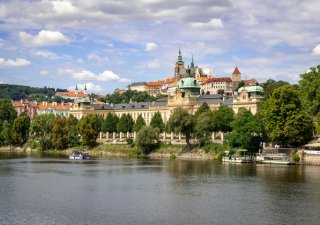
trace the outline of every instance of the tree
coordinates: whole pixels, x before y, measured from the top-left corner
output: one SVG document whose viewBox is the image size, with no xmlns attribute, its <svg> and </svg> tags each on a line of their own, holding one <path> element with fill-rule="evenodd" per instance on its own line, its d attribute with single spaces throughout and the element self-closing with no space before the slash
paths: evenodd
<svg viewBox="0 0 320 225">
<path fill-rule="evenodd" d="M 102 127 L 102 131 L 105 132 L 115 132 L 116 130 L 117 125 L 116 122 L 115 117 L 110 113 L 108 113 L 103 123 Z"/>
<path fill-rule="evenodd" d="M 132 116 L 129 114 L 127 114 L 126 118 L 127 116 L 127 132 L 132 132 L 133 130 L 134 122 Z"/>
<path fill-rule="evenodd" d="M 68 147 L 69 143 L 69 137 L 68 122 L 67 118 L 63 117 L 57 117 L 53 120 L 52 125 L 52 130 L 51 128 L 52 136 L 52 141 L 54 148 L 59 149 L 64 149 Z"/>
<path fill-rule="evenodd" d="M 133 126 L 134 123 L 132 118 L 131 115 L 127 114 L 123 114 L 120 119 L 118 123 L 117 124 L 117 131 L 120 132 L 132 132 Z"/>
<path fill-rule="evenodd" d="M 52 114 L 44 114 L 40 115 L 36 115 L 33 119 L 30 126 L 30 131 L 34 137 L 41 137 L 49 135 L 51 135 L 51 129 L 52 123 L 55 118 L 56 117 Z"/>
<path fill-rule="evenodd" d="M 98 136 L 101 125 L 99 119 L 97 115 L 95 115 L 89 114 L 88 116 L 82 117 L 78 125 L 79 132 L 81 136 L 82 140 L 87 146 L 92 147 L 96 145 L 96 140 Z"/>
<path fill-rule="evenodd" d="M 138 132 L 142 127 L 146 125 L 146 124 L 141 114 L 138 115 L 140 116 L 138 116 L 136 121 L 133 127 L 133 131 L 134 131 Z"/>
<path fill-rule="evenodd" d="M 22 112 L 14 121 L 12 129 L 12 139 L 14 144 L 22 145 L 27 142 L 29 136 L 30 120 L 29 116 L 27 114 L 23 113 Z"/>
<path fill-rule="evenodd" d="M 12 135 L 11 126 L 10 124 L 6 119 L 2 124 L 1 138 L 2 138 L 3 145 L 10 145 L 11 147 L 12 141 Z"/>
<path fill-rule="evenodd" d="M 194 130 L 200 146 L 204 145 L 205 144 L 209 141 L 212 129 L 212 125 L 211 125 L 213 114 L 211 111 L 207 111 L 209 112 L 204 112 L 200 114 L 196 120 L 195 128 Z"/>
<path fill-rule="evenodd" d="M 154 128 L 150 126 L 145 126 L 141 128 L 141 130 L 137 133 L 136 144 L 138 148 L 140 148 L 145 155 L 150 153 L 152 150 L 156 148 L 156 147 L 159 143 L 159 130 L 158 128 Z"/>
<path fill-rule="evenodd" d="M 79 134 L 78 126 L 79 122 L 76 117 L 75 117 L 71 115 L 67 118 L 68 136 L 68 146 L 71 147 L 79 146 L 80 145 Z"/>
<path fill-rule="evenodd" d="M 300 78 L 299 85 L 300 93 L 304 107 L 310 115 L 316 116 L 320 111 L 320 66 L 319 64 L 316 68 L 312 68 L 303 74 L 300 75 L 301 80 Z"/>
<path fill-rule="evenodd" d="M 214 111 L 212 115 L 212 122 L 211 120 L 212 131 L 219 132 L 217 131 L 225 132 L 223 133 L 231 131 L 231 124 L 234 119 L 234 112 L 232 109 L 232 108 L 225 106 L 220 106 L 218 110 Z"/>
<path fill-rule="evenodd" d="M 17 113 L 14 108 L 10 100 L 8 99 L 0 99 L 0 127 L 2 127 L 2 123 L 5 121 L 6 121 L 11 125 L 12 125 L 17 116 Z"/>
<path fill-rule="evenodd" d="M 231 133 L 227 136 L 227 140 L 230 146 L 234 147 L 238 147 L 246 149 L 249 151 L 251 151 L 255 152 L 259 149 L 260 145 L 261 135 L 262 130 L 261 127 L 256 118 L 249 110 L 243 109 L 236 115 L 236 116 L 234 120 L 231 124 L 232 129 L 233 129 Z"/>
<path fill-rule="evenodd" d="M 217 94 L 223 95 L 224 93 L 224 89 L 218 89 Z"/>
<path fill-rule="evenodd" d="M 189 151 L 191 148 L 190 139 L 194 129 L 195 121 L 193 115 L 189 114 L 186 109 L 182 109 L 181 107 L 174 109 L 172 114 L 168 121 L 168 130 L 177 133 L 181 132 L 180 133 L 184 134 L 186 138 L 187 148 Z"/>
<path fill-rule="evenodd" d="M 205 112 L 207 112 L 211 111 L 207 103 L 208 102 L 204 102 L 197 110 L 194 115 L 194 116 L 196 119 L 200 116 L 199 115 Z"/>
<path fill-rule="evenodd" d="M 281 80 L 280 81 L 276 81 L 272 79 L 268 79 L 265 83 L 261 84 L 264 90 L 264 100 L 268 99 L 272 95 L 273 91 L 279 87 L 286 85 L 290 84 L 289 83 Z"/>
<path fill-rule="evenodd" d="M 158 110 L 153 116 L 151 120 L 150 125 L 151 126 L 155 128 L 159 128 L 160 132 L 163 132 L 165 127 L 164 123 L 162 119 L 161 114 Z"/>
<path fill-rule="evenodd" d="M 263 102 L 259 110 L 259 116 L 263 122 L 265 129 L 269 139 L 274 142 L 281 143 L 285 145 L 300 145 L 308 142 L 312 138 L 313 128 L 313 124 L 312 119 L 306 112 L 303 108 L 299 95 L 298 89 L 291 85 L 286 85 L 278 88 L 273 91 L 272 96 Z"/>
</svg>

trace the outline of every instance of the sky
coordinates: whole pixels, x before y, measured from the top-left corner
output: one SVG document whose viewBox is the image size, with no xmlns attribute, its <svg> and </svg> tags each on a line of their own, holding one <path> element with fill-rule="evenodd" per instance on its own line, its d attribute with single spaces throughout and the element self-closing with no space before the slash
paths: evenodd
<svg viewBox="0 0 320 225">
<path fill-rule="evenodd" d="M 190 64 L 193 55 L 195 64 L 207 71 L 211 70 L 214 76 L 221 77 L 230 76 L 236 65 L 241 72 L 243 79 L 255 78 L 259 83 L 269 79 L 282 80 L 297 84 L 301 73 L 320 64 L 320 0 L 284 0 L 278 1 L 254 0 L 109 0 L 0 0 L 0 83 L 26 85 L 36 87 L 51 87 L 74 90 L 76 83 L 80 89 L 86 84 L 88 91 L 101 94 L 111 93 L 117 88 L 125 88 L 130 82 L 155 81 L 173 76 L 175 62 L 180 47 L 185 64 Z"/>
</svg>

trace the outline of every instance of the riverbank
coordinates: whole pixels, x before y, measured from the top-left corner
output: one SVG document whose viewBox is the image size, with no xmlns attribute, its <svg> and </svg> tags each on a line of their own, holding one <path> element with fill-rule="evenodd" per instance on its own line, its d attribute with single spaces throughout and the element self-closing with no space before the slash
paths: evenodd
<svg viewBox="0 0 320 225">
<path fill-rule="evenodd" d="M 156 149 L 144 157 L 153 158 L 183 159 L 220 159 L 224 153 L 223 147 L 219 145 L 215 144 L 211 147 L 201 148 L 194 147 L 190 152 L 185 149 L 185 145 L 177 145 L 171 144 L 169 145 L 161 145 Z M 58 153 L 62 154 L 69 155 L 75 150 L 79 150 L 88 152 L 91 156 L 96 157 L 139 157 L 140 150 L 127 144 L 99 144 L 98 146 L 91 148 L 84 147 L 65 149 L 67 150 L 51 150 L 46 152 L 51 153 Z M 19 147 L 1 147 L 0 152 L 10 152 L 30 154 L 38 152 L 40 150 L 35 149 Z"/>
</svg>

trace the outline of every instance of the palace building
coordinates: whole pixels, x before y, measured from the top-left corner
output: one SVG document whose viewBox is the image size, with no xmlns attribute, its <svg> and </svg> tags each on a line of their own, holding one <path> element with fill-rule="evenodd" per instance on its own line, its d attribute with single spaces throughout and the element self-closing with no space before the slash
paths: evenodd
<svg viewBox="0 0 320 225">
<path fill-rule="evenodd" d="M 231 77 L 214 77 L 204 74 L 202 69 L 194 65 L 193 56 L 190 66 L 185 68 L 180 49 L 178 59 L 175 65 L 174 77 L 160 81 L 152 82 L 147 82 L 145 88 L 150 94 L 155 95 L 159 93 L 164 93 L 164 89 L 166 89 L 167 96 L 152 102 L 142 102 L 138 103 L 134 102 L 126 104 L 122 104 L 92 103 L 88 98 L 76 99 L 73 105 L 70 109 L 69 114 L 74 116 L 79 119 L 88 114 L 97 114 L 105 117 L 109 113 L 114 114 L 120 117 L 124 114 L 128 114 L 132 116 L 134 122 L 140 114 L 148 125 L 153 115 L 159 111 L 164 122 L 167 122 L 175 108 L 180 107 L 187 109 L 189 113 L 194 114 L 201 105 L 206 102 L 212 110 L 218 109 L 222 104 L 232 108 L 236 114 L 242 108 L 249 109 L 254 115 L 257 111 L 257 105 L 262 98 L 263 88 L 255 85 L 241 88 L 235 92 L 241 80 L 241 74 L 238 68 L 236 67 Z M 218 90 L 223 90 L 224 93 L 218 93 Z M 140 89 L 142 83 L 139 83 Z"/>
</svg>

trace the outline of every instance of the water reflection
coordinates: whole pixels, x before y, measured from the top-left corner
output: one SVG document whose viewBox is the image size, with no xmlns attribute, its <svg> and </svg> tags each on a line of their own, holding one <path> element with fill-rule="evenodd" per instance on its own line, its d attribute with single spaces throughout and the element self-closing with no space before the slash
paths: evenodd
<svg viewBox="0 0 320 225">
<path fill-rule="evenodd" d="M 0 154 L 0 224 L 317 224 L 319 220 L 320 191 L 318 191 L 320 182 L 319 167 L 261 165 L 249 164 L 225 164 L 210 160 L 184 160 L 112 159 L 99 159 L 84 161 L 76 161 L 54 156 L 47 157 Z"/>
</svg>

